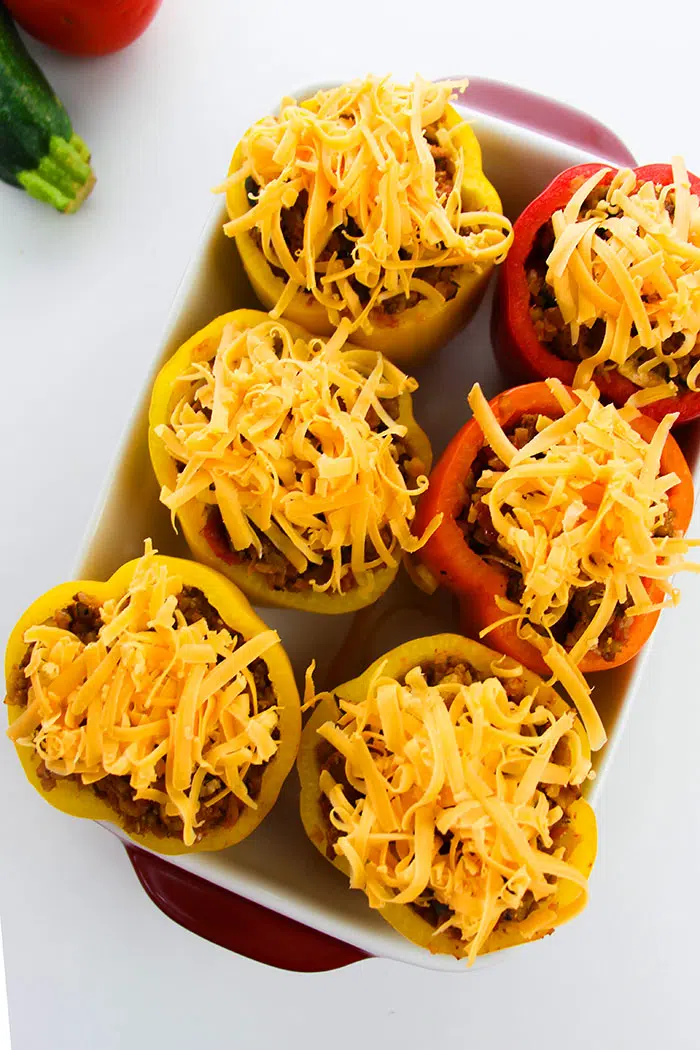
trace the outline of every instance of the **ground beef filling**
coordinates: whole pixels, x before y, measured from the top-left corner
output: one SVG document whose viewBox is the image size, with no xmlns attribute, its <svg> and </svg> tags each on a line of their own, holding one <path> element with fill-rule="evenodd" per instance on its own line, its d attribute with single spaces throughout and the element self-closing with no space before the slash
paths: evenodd
<svg viewBox="0 0 700 1050">
<path fill-rule="evenodd" d="M 466 501 L 457 521 L 470 547 L 485 560 L 497 559 L 496 563 L 508 574 L 507 597 L 514 602 L 520 601 L 524 590 L 522 575 L 518 568 L 504 565 L 504 560 L 510 561 L 510 555 L 499 545 L 499 536 L 493 525 L 489 509 L 483 501 L 484 490 L 478 490 L 477 482 L 485 470 L 503 471 L 506 467 L 488 446 L 484 446 L 474 461 L 465 483 Z M 597 584 L 575 590 L 566 612 L 552 630 L 553 637 L 568 651 L 574 646 L 594 617 L 604 593 L 604 586 Z M 633 603 L 629 600 L 618 604 L 594 651 L 607 661 L 613 661 L 624 645 L 629 631 L 629 621 L 624 612 Z M 529 414 L 523 416 L 518 425 L 505 431 L 516 448 L 522 448 L 536 433 L 537 416 Z M 674 512 L 670 509 L 653 534 L 657 537 L 675 535 Z M 476 509 L 475 521 L 469 520 L 471 507 Z"/>
<path fill-rule="evenodd" d="M 56 612 L 50 622 L 62 629 L 67 630 L 74 634 L 86 645 L 96 641 L 102 622 L 99 604 L 95 598 L 80 591 L 74 597 L 73 601 L 65 608 Z M 34 646 L 33 642 L 27 649 L 21 662 L 11 673 L 7 701 L 20 706 L 27 706 L 30 681 L 23 672 L 29 663 Z"/>
<path fill-rule="evenodd" d="M 202 532 L 215 554 L 228 564 L 246 565 L 251 572 L 256 572 L 265 576 L 267 584 L 272 590 L 281 591 L 301 592 L 310 590 L 313 584 L 322 585 L 328 583 L 333 567 L 332 557 L 327 553 L 321 565 L 310 565 L 302 574 L 273 543 L 263 533 L 256 529 L 262 550 L 261 554 L 252 546 L 242 551 L 236 551 L 232 546 L 218 506 L 210 504 L 206 511 L 206 520 Z M 411 449 L 404 439 L 395 436 L 392 442 L 392 455 L 408 485 L 412 485 L 418 476 L 425 472 L 425 465 L 414 456 Z M 383 400 L 383 407 L 392 419 L 397 419 L 400 411 L 399 398 Z M 385 429 L 374 408 L 370 408 L 366 418 L 371 429 L 379 433 Z M 357 585 L 352 571 L 348 570 L 342 579 L 342 593 L 347 593 Z M 365 558 L 370 561 L 378 556 L 372 542 L 368 539 L 365 545 Z M 342 563 L 348 564 L 351 557 L 351 549 L 348 545 L 342 552 Z M 386 526 L 382 531 L 382 539 L 388 546 L 391 542 L 391 532 Z"/>
<path fill-rule="evenodd" d="M 83 790 L 92 790 L 107 802 L 120 816 L 120 822 L 127 832 L 141 834 L 149 832 L 161 837 L 182 837 L 183 827 L 182 818 L 167 816 L 158 803 L 147 799 L 134 799 L 128 776 L 108 775 L 92 785 L 81 785 Z M 93 597 L 82 592 L 75 595 L 73 602 L 64 609 L 57 611 L 49 622 L 74 634 L 86 645 L 97 640 L 102 621 L 99 602 Z M 203 822 L 197 831 L 198 839 L 214 828 L 234 825 L 243 804 L 231 793 L 209 807 L 205 802 L 226 786 L 219 778 L 206 774 L 201 793 L 202 802 L 196 820 Z M 185 586 L 179 595 L 178 607 L 189 625 L 204 617 L 210 629 L 218 631 L 226 629 L 240 642 L 239 636 L 221 617 L 200 589 Z M 265 710 L 277 702 L 265 662 L 259 658 L 250 667 L 257 693 L 258 710 Z M 12 678 L 8 699 L 13 703 L 25 706 L 28 699 L 29 681 L 22 672 L 29 662 L 33 646 L 30 646 Z M 48 770 L 43 761 L 38 761 L 37 772 L 43 790 L 49 791 L 65 779 L 80 781 L 78 773 L 65 778 Z M 244 780 L 250 796 L 255 800 L 259 796 L 265 769 L 265 764 L 251 766 Z M 165 760 L 161 760 L 158 779 L 153 786 L 158 790 L 165 791 Z M 272 737 L 278 739 L 280 734 L 277 728 Z"/>
<path fill-rule="evenodd" d="M 308 206 L 308 193 L 302 190 L 291 208 L 283 209 L 281 213 L 281 230 L 292 257 L 297 258 L 303 250 L 305 217 Z M 363 232 L 352 217 L 348 217 L 347 222 L 333 231 L 323 251 L 318 257 L 319 263 L 327 262 L 335 254 L 339 259 L 350 261 L 355 243 Z M 436 175 L 435 180 L 438 197 L 447 198 L 454 188 L 454 167 L 447 150 L 428 137 L 428 144 L 434 160 Z M 459 289 L 457 277 L 458 267 L 422 267 L 418 272 L 419 277 L 431 285 L 448 301 L 455 297 Z M 377 323 L 391 324 L 392 320 L 424 298 L 420 293 L 413 291 L 408 297 L 398 293 L 372 309 L 372 319 Z M 363 306 L 369 301 L 372 290 L 351 276 L 350 283 Z M 249 175 L 245 182 L 246 196 L 251 207 L 256 203 L 260 186 Z M 257 247 L 261 248 L 262 242 L 259 228 L 255 227 L 248 232 Z M 289 276 L 279 267 L 271 266 L 273 273 L 284 280 Z"/>
<path fill-rule="evenodd" d="M 554 245 L 554 233 L 551 220 L 539 229 L 525 264 L 528 287 L 530 294 L 530 315 L 538 340 L 551 352 L 561 359 L 577 363 L 592 356 L 601 348 L 605 332 L 605 323 L 598 318 L 591 327 L 581 326 L 578 342 L 572 345 L 570 327 L 564 322 L 552 288 L 546 281 L 547 266 L 546 261 Z M 666 375 L 663 366 L 652 371 L 662 382 L 672 378 L 682 393 L 688 390 L 686 379 L 690 371 L 700 357 L 700 338 L 689 354 L 675 360 L 678 370 L 675 376 Z M 680 349 L 683 343 L 683 334 L 676 333 L 663 342 L 663 352 L 670 354 Z M 598 191 L 587 199 L 584 209 L 594 207 L 605 191 Z M 638 355 L 637 359 L 640 364 L 654 356 L 649 350 Z M 673 201 L 670 194 L 666 203 L 668 212 L 673 217 Z M 605 236 L 605 232 L 601 230 L 599 236 Z M 633 326 L 632 333 L 637 333 Z"/>
<path fill-rule="evenodd" d="M 427 682 L 431 687 L 446 681 L 467 685 L 493 677 L 491 671 L 484 671 L 457 657 L 445 655 L 419 665 Z M 344 758 L 327 740 L 318 740 L 316 752 L 321 769 L 328 771 L 336 782 L 341 785 L 349 802 L 354 805 L 361 796 L 350 784 L 346 775 Z M 553 805 L 560 805 L 566 813 L 551 829 L 552 843 L 551 852 L 556 848 L 570 822 L 566 812 L 572 803 L 581 796 L 580 787 L 574 786 L 542 785 L 542 789 Z M 451 910 L 447 905 L 433 897 L 427 890 L 422 899 L 409 905 L 413 911 L 436 929 L 450 917 Z M 325 826 L 326 856 L 332 861 L 336 859 L 334 846 L 341 834 L 330 821 L 331 804 L 327 796 L 323 793 L 320 798 L 320 806 Z M 536 905 L 534 898 L 527 890 L 519 907 L 504 911 L 496 925 L 496 930 L 503 922 L 519 922 L 525 919 Z M 527 690 L 522 677 L 501 680 L 510 701 L 517 704 L 526 696 Z M 434 833 L 439 841 L 438 851 L 442 854 L 449 854 L 453 835 Z M 567 759 L 561 749 L 568 746 L 561 740 L 551 757 L 554 762 Z M 449 929 L 447 934 L 457 942 L 460 938 L 456 929 Z M 541 726 L 533 730 L 533 735 L 541 735 L 545 727 Z M 538 848 L 545 850 L 544 844 L 538 838 Z"/>
</svg>

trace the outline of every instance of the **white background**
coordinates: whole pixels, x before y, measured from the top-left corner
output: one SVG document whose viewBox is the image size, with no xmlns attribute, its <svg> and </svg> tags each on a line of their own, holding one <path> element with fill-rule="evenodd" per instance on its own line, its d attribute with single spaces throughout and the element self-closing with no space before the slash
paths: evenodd
<svg viewBox="0 0 700 1050">
<path fill-rule="evenodd" d="M 511 81 L 584 108 L 617 130 L 641 162 L 665 161 L 682 151 L 691 169 L 700 170 L 697 112 L 697 49 L 700 15 L 675 5 L 585 4 L 575 16 L 561 3 L 425 3 L 383 4 L 376 0 L 234 3 L 229 0 L 168 0 L 144 39 L 120 55 L 93 61 L 67 59 L 30 45 L 92 151 L 99 184 L 87 206 L 74 217 L 61 217 L 0 185 L 0 318 L 2 375 L 0 636 L 5 637 L 22 608 L 43 590 L 69 576 L 86 522 L 165 322 L 168 307 L 210 207 L 208 188 L 221 178 L 239 133 L 284 94 L 308 83 L 388 70 L 403 78 L 469 73 Z M 700 831 L 700 695 L 696 657 L 700 620 L 700 585 L 688 577 L 680 611 L 666 615 L 657 632 L 654 654 L 598 809 L 600 845 L 587 913 L 542 945 L 464 977 L 433 974 L 376 959 L 321 976 L 286 974 L 246 961 L 200 940 L 166 919 L 142 894 L 119 843 L 102 830 L 56 813 L 26 786 L 9 744 L 0 740 L 0 903 L 14 1050 L 105 1050 L 195 1046 L 345 1048 L 457 1046 L 559 1050 L 698 1047 Z"/>
</svg>

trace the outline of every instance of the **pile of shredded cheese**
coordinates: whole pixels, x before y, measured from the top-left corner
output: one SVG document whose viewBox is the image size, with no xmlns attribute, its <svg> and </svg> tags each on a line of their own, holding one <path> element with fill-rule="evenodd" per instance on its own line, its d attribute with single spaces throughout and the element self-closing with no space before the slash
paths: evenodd
<svg viewBox="0 0 700 1050">
<path fill-rule="evenodd" d="M 329 560 L 332 568 L 326 582 L 309 581 L 314 590 L 341 592 L 350 572 L 357 583 L 376 568 L 398 564 L 397 549 L 416 551 L 440 523 L 437 519 L 419 540 L 409 530 L 415 512 L 412 499 L 426 489 L 425 465 L 414 460 L 415 487 L 410 489 L 392 453 L 393 444 L 408 432 L 385 411 L 384 402 L 416 389 L 417 384 L 378 354 L 341 349 L 333 342 L 295 340 L 281 324 L 268 320 L 243 331 L 227 325 L 212 360 L 196 360 L 180 380 L 187 385 L 168 422 L 155 430 L 173 457 L 185 464 L 172 491 L 164 486 L 160 498 L 173 513 L 194 499 L 217 504 L 234 550 L 262 553 L 259 532 L 265 535 L 300 574 Z M 372 409 L 384 428 L 379 434 L 366 419 Z"/>
<path fill-rule="evenodd" d="M 499 425 L 477 383 L 468 398 L 487 443 L 506 466 L 502 471 L 485 470 L 477 482 L 507 562 L 523 576 L 524 590 L 519 603 L 497 599 L 506 616 L 484 632 L 510 619 L 517 621 L 522 635 L 541 650 L 544 659 L 575 701 L 595 750 L 605 742 L 605 732 L 578 664 L 594 648 L 620 603 L 632 600 L 624 616 L 643 615 L 678 602 L 679 594 L 668 579 L 679 569 L 700 571 L 700 565 L 683 561 L 683 556 L 700 541 L 653 536 L 668 514 L 668 492 L 680 481 L 676 474 L 660 474 L 661 455 L 675 416 L 666 416 L 648 443 L 629 424 L 639 414 L 635 408 L 600 404 L 595 385 L 576 391 L 577 401 L 557 379 L 547 381 L 564 414 L 556 420 L 539 416 L 536 435 L 518 451 Z M 590 623 L 568 653 L 551 638 L 551 631 L 565 613 L 575 590 L 599 584 L 605 592 Z M 652 603 L 644 580 L 654 580 L 667 597 L 660 605 Z"/>
<path fill-rule="evenodd" d="M 199 807 L 212 805 L 232 793 L 246 806 L 257 808 L 244 783 L 249 767 L 269 762 L 279 748 L 273 734 L 279 723 L 277 706 L 258 711 L 256 686 L 249 666 L 279 642 L 276 631 L 267 630 L 242 643 L 227 630 L 212 631 L 203 618 L 189 626 L 177 606 L 183 580 L 167 571 L 147 540 L 145 555 L 139 560 L 126 593 L 120 599 L 105 601 L 100 611 L 103 622 L 97 641 L 85 645 L 71 632 L 51 624 L 29 627 L 23 641 L 33 647 L 25 673 L 30 683 L 27 707 L 7 732 L 16 743 L 34 748 L 50 772 L 58 776 L 78 775 L 85 786 L 111 775 L 129 778 L 134 800 L 145 799 L 160 804 L 165 815 L 182 819 L 184 844 L 196 842 Z M 206 774 L 218 779 L 204 784 Z"/>
<path fill-rule="evenodd" d="M 659 188 L 649 181 L 638 186 L 634 171 L 626 169 L 616 172 L 603 198 L 593 207 L 586 208 L 584 203 L 610 169 L 602 168 L 582 184 L 565 207 L 552 216 L 555 244 L 547 260 L 547 282 L 552 288 L 564 322 L 570 326 L 572 344 L 577 344 L 581 326 L 591 327 L 598 319 L 606 324 L 601 349 L 578 365 L 574 386 L 586 386 L 597 367 L 614 367 L 643 390 L 633 396 L 638 406 L 678 394 L 679 363 L 693 351 L 700 335 L 700 203 L 691 190 L 683 159 L 673 158 L 673 183 Z M 691 391 L 698 390 L 700 355 L 687 373 L 686 384 Z M 673 201 L 673 217 L 664 205 Z M 665 342 L 675 336 L 670 346 Z"/>
<path fill-rule="evenodd" d="M 432 899 L 450 910 L 435 935 L 450 930 L 460 936 L 471 964 L 506 911 L 519 909 L 527 893 L 540 905 L 516 923 L 518 931 L 528 939 L 556 924 L 556 908 L 547 903 L 564 879 L 582 888 L 581 907 L 586 903 L 586 877 L 563 858 L 564 849 L 555 845 L 551 832 L 565 812 L 555 799 L 562 787 L 581 784 L 590 773 L 590 763 L 583 753 L 572 710 L 557 718 L 532 695 L 517 703 L 510 701 L 499 677 L 463 684 L 454 673 L 429 687 L 419 666 L 407 673 L 404 685 L 379 670 L 362 700 L 351 702 L 338 698 L 342 713 L 338 723 L 326 722 L 317 731 L 344 757 L 347 780 L 361 797 L 353 804 L 326 768 L 320 774 L 320 788 L 331 804 L 330 821 L 339 833 L 334 849 L 350 866 L 352 887 L 365 891 L 371 907 L 380 908 L 386 903 L 427 905 Z"/>
<path fill-rule="evenodd" d="M 423 268 L 437 266 L 467 267 L 476 273 L 504 259 L 512 240 L 512 225 L 503 215 L 484 211 L 464 211 L 461 191 L 466 161 L 456 136 L 458 129 L 444 126 L 446 107 L 455 88 L 467 86 L 464 81 L 433 84 L 418 77 L 410 86 L 395 85 L 389 78 L 368 77 L 322 92 L 301 103 L 285 97 L 278 117 L 266 117 L 251 128 L 242 139 L 242 165 L 218 188 L 221 192 L 252 176 L 259 188 L 257 200 L 248 212 L 223 226 L 229 237 L 257 228 L 266 260 L 288 276 L 286 287 L 272 314 L 281 317 L 298 291 L 308 289 L 337 326 L 342 315 L 352 320 L 351 329 L 371 325 L 370 312 L 388 299 L 416 292 L 437 307 L 445 302 L 440 292 L 420 276 Z M 284 239 L 281 221 L 282 211 L 292 208 L 302 191 L 308 195 L 301 253 L 293 255 Z M 334 230 L 345 227 L 351 218 L 359 228 L 350 259 L 338 257 L 337 251 L 320 260 Z M 426 131 L 434 138 L 434 145 L 450 160 L 454 189 L 440 195 L 436 186 L 436 168 Z M 363 305 L 352 282 L 370 289 L 369 300 Z"/>
</svg>

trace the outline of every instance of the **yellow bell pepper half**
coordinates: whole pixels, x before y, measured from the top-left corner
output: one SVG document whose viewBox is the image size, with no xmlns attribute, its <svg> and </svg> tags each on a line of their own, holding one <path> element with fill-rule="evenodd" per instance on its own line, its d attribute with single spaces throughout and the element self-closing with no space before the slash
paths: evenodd
<svg viewBox="0 0 700 1050">
<path fill-rule="evenodd" d="M 494 266 L 490 264 L 477 274 L 464 267 L 455 268 L 454 280 L 460 285 L 454 298 L 438 306 L 424 300 L 398 314 L 388 315 L 381 324 L 375 324 L 371 331 L 357 330 L 351 336 L 355 344 L 381 353 L 404 370 L 412 371 L 451 339 L 471 318 L 481 302 Z M 461 125 L 453 137 L 464 151 L 464 175 L 462 183 L 462 199 L 465 210 L 484 210 L 501 214 L 502 205 L 497 192 L 483 173 L 480 147 L 474 132 L 452 106 L 447 106 L 445 125 L 450 128 Z M 286 279 L 276 275 L 248 231 L 236 235 L 236 244 L 245 269 L 257 298 L 266 309 L 273 309 L 284 291 Z M 298 292 L 284 314 L 285 318 L 302 326 L 314 335 L 329 337 L 335 330 L 324 307 L 310 293 Z M 250 208 L 243 179 L 227 190 L 226 201 L 230 219 L 238 218 Z M 234 153 L 228 175 L 238 170 L 244 160 L 240 144 Z"/>
<path fill-rule="evenodd" d="M 359 677 L 338 687 L 331 696 L 321 699 L 303 731 L 297 766 L 301 782 L 300 808 L 301 818 L 308 837 L 326 859 L 346 875 L 350 876 L 350 868 L 345 858 L 336 855 L 329 837 L 329 824 L 322 807 L 322 794 L 319 787 L 324 741 L 316 731 L 327 721 L 336 722 L 341 715 L 335 697 L 351 702 L 361 702 L 379 668 L 383 664 L 383 674 L 399 680 L 413 667 L 449 656 L 464 660 L 480 671 L 493 674 L 492 666 L 496 660 L 503 669 L 519 666 L 515 662 L 476 642 L 458 635 L 443 634 L 416 639 L 399 646 L 376 661 Z M 446 932 L 436 935 L 434 927 L 409 905 L 386 904 L 378 910 L 382 918 L 409 940 L 435 954 L 448 954 L 460 958 L 468 955 L 468 947 Z M 597 832 L 595 815 L 588 802 L 580 797 L 565 809 L 570 823 L 558 842 L 565 848 L 564 859 L 587 877 L 592 869 L 597 849 Z M 570 883 L 561 881 L 557 893 L 542 903 L 556 911 L 557 917 L 552 929 L 577 915 L 584 903 L 582 890 Z M 536 688 L 538 701 L 558 717 L 570 708 L 558 694 L 531 671 L 522 668 L 522 678 L 529 694 Z M 548 929 L 526 939 L 519 931 L 517 923 L 510 922 L 491 933 L 480 954 L 485 954 L 534 940 L 552 931 Z M 575 727 L 580 738 L 583 758 L 590 759 L 590 747 L 582 724 L 577 719 Z"/>
<path fill-rule="evenodd" d="M 207 527 L 207 511 L 204 504 L 193 500 L 177 511 L 177 516 L 192 554 L 197 560 L 218 570 L 230 579 L 257 605 L 291 608 L 323 614 L 344 614 L 371 605 L 388 589 L 397 574 L 400 558 L 395 566 L 386 566 L 372 571 L 365 582 L 342 593 L 317 592 L 310 589 L 297 591 L 276 589 L 270 586 L 266 574 L 255 571 L 245 563 L 235 563 L 221 546 L 213 543 L 211 534 Z M 177 463 L 155 431 L 158 426 L 167 422 L 183 391 L 179 377 L 187 372 L 192 362 L 209 357 L 219 344 L 224 327 L 231 322 L 240 330 L 269 320 L 268 314 L 253 310 L 239 310 L 219 317 L 190 338 L 162 368 L 154 384 L 149 415 L 149 447 L 152 464 L 159 484 L 173 489 L 177 475 Z M 404 441 L 414 457 L 421 460 L 428 474 L 432 461 L 430 441 L 414 419 L 411 394 L 405 393 L 399 397 L 398 422 L 407 427 Z M 307 340 L 314 338 L 298 325 L 285 320 L 277 322 L 296 338 Z M 369 376 L 377 358 L 376 352 L 366 351 L 366 369 Z M 358 348 L 346 343 L 347 350 L 356 352 Z"/>
<path fill-rule="evenodd" d="M 16 751 L 28 780 L 44 799 L 63 812 L 76 817 L 109 822 L 117 825 L 137 844 L 158 853 L 171 855 L 224 849 L 241 841 L 257 827 L 273 807 L 297 754 L 301 730 L 300 701 L 291 665 L 283 647 L 278 643 L 265 653 L 264 658 L 278 705 L 279 744 L 276 752 L 265 766 L 255 809 L 245 806 L 233 825 L 215 827 L 205 832 L 200 840 L 187 848 L 180 836 L 162 837 L 150 832 L 142 834 L 129 831 L 122 827 L 120 815 L 89 786 L 76 779 L 58 780 L 50 790 L 45 790 L 38 775 L 39 758 L 35 749 L 17 744 Z M 24 635 L 28 628 L 45 623 L 58 611 L 67 607 L 79 591 L 94 597 L 100 602 L 121 597 L 127 591 L 137 560 L 122 565 L 106 582 L 74 581 L 58 585 L 33 602 L 20 618 L 11 634 L 6 648 L 5 667 L 9 726 L 13 724 L 26 708 L 15 700 L 15 685 L 19 669 L 27 650 Z M 184 585 L 199 589 L 230 628 L 246 640 L 268 629 L 252 609 L 246 599 L 232 583 L 211 569 L 186 560 L 156 555 L 156 560 L 182 579 Z"/>
</svg>

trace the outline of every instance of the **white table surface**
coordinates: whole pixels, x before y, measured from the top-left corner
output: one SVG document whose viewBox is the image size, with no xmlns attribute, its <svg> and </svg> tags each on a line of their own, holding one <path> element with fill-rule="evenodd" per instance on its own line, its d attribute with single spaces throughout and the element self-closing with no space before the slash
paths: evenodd
<svg viewBox="0 0 700 1050">
<path fill-rule="evenodd" d="M 585 5 L 575 17 L 555 0 L 534 4 L 404 3 L 404 15 L 377 1 L 235 4 L 228 0 L 169 0 L 143 39 L 123 53 L 102 60 L 73 60 L 30 45 L 92 150 L 99 183 L 88 205 L 74 217 L 61 217 L 0 185 L 0 329 L 2 340 L 0 636 L 4 638 L 26 603 L 69 575 L 88 517 L 163 327 L 170 302 L 211 204 L 208 188 L 221 178 L 238 134 L 283 94 L 307 83 L 391 70 L 399 77 L 469 73 L 509 80 L 584 108 L 616 129 L 642 162 L 663 161 L 682 151 L 690 168 L 700 169 L 696 114 L 698 9 L 685 22 L 678 6 L 664 20 L 619 1 Z M 165 918 L 142 893 L 118 842 L 99 828 L 56 813 L 28 788 L 8 743 L 0 741 L 0 795 L 3 799 L 0 898 L 11 1026 L 14 1050 L 105 1050 L 192 1046 L 347 1048 L 399 1045 L 411 1049 L 439 1045 L 556 1050 L 698 1046 L 700 823 L 700 691 L 693 659 L 700 620 L 700 580 L 687 576 L 681 610 L 661 618 L 650 666 L 598 808 L 600 843 L 588 911 L 533 951 L 515 953 L 479 973 L 447 977 L 375 959 L 322 976 L 289 974 L 255 964 L 198 939 Z"/>
</svg>

